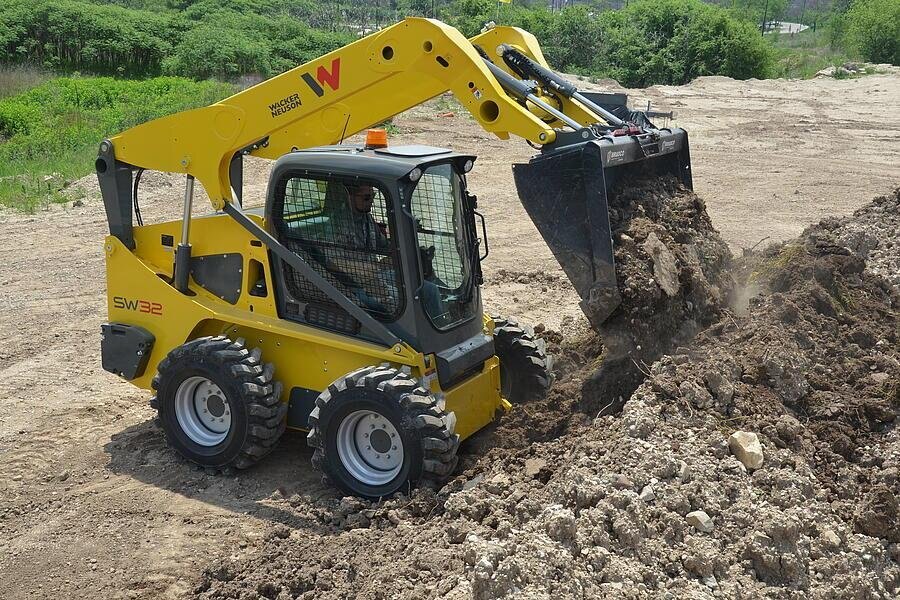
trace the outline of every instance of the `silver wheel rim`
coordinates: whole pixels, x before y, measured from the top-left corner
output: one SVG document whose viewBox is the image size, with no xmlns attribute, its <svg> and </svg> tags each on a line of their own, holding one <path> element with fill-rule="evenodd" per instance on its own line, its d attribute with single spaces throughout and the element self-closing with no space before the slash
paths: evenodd
<svg viewBox="0 0 900 600">
<path fill-rule="evenodd" d="M 404 452 L 401 436 L 391 422 L 383 415 L 373 411 L 360 410 L 347 415 L 339 425 L 336 438 L 338 455 L 344 467 L 353 478 L 364 484 L 372 486 L 383 485 L 393 480 L 401 470 L 404 457 Z"/>
<path fill-rule="evenodd" d="M 228 435 L 232 422 L 229 404 L 225 395 L 217 384 L 202 376 L 195 376 L 185 379 L 179 386 L 175 395 L 175 412 L 178 423 L 184 433 L 194 442 L 205 447 L 215 446 L 223 441 Z"/>
</svg>

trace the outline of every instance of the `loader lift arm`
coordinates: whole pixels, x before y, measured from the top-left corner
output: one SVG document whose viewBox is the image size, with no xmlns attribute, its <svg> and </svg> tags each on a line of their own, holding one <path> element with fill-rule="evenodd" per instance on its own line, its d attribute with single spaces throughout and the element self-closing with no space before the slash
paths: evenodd
<svg viewBox="0 0 900 600">
<path fill-rule="evenodd" d="M 203 185 L 214 208 L 220 210 L 232 199 L 229 166 L 234 154 L 248 148 L 252 156 L 275 158 L 296 149 L 332 144 L 417 105 L 449 89 L 484 129 L 506 140 L 511 132 L 540 145 L 554 141 L 556 131 L 507 95 L 469 41 L 454 28 L 432 19 L 410 18 L 243 91 L 210 106 L 178 113 L 142 124 L 109 139 L 117 161 L 140 168 L 194 175 Z"/>
</svg>

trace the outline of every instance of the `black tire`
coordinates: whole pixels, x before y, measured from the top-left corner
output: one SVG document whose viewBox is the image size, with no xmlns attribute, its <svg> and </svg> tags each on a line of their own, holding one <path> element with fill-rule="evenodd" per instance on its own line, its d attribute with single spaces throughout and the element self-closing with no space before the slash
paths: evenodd
<svg viewBox="0 0 900 600">
<path fill-rule="evenodd" d="M 372 499 L 387 497 L 399 491 L 406 491 L 427 480 L 439 483 L 452 473 L 458 461 L 456 454 L 459 444 L 459 437 L 455 432 L 455 415 L 446 413 L 435 398 L 410 376 L 388 366 L 362 368 L 337 380 L 321 393 L 309 418 L 308 445 L 314 449 L 312 465 L 346 493 Z M 393 478 L 380 484 L 368 483 L 354 476 L 343 461 L 338 450 L 338 434 L 343 422 L 362 412 L 376 413 L 393 427 L 402 443 L 403 456 L 395 474 L 385 468 L 384 476 Z M 366 467 L 375 468 L 367 462 Z"/>
<path fill-rule="evenodd" d="M 157 395 L 150 402 L 158 411 L 159 421 L 169 444 L 185 458 L 204 467 L 216 470 L 244 469 L 253 465 L 272 450 L 286 428 L 287 404 L 280 401 L 282 385 L 273 381 L 274 365 L 260 363 L 260 349 L 247 350 L 243 339 L 231 340 L 224 336 L 198 338 L 174 349 L 158 364 L 158 373 L 151 384 Z M 221 442 L 204 446 L 191 438 L 179 422 L 176 412 L 176 395 L 179 389 L 188 379 L 202 377 L 218 386 L 224 395 L 220 404 L 229 410 L 230 425 Z"/>
<path fill-rule="evenodd" d="M 523 404 L 545 398 L 552 383 L 552 376 L 549 359 L 546 354 L 543 341 L 536 339 L 531 329 L 520 326 L 514 319 L 493 315 L 495 351 L 500 361 L 501 377 L 501 394 L 513 404 Z"/>
</svg>

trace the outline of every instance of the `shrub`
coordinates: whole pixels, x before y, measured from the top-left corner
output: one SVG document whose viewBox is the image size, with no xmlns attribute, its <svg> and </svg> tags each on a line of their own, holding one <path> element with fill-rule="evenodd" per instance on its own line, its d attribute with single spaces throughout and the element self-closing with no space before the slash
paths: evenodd
<svg viewBox="0 0 900 600">
<path fill-rule="evenodd" d="M 855 0 L 846 15 L 846 40 L 849 46 L 856 51 L 866 60 L 878 63 L 900 64 L 900 3 L 896 0 Z"/>
<path fill-rule="evenodd" d="M 178 111 L 211 104 L 236 91 L 232 85 L 209 81 L 197 82 L 182 78 L 163 77 L 139 81 L 120 80 L 106 77 L 97 78 L 66 77 L 51 80 L 25 92 L 0 100 L 0 203 L 32 209 L 44 202 L 47 191 L 41 183 L 43 175 L 58 172 L 67 178 L 83 176 L 90 171 L 98 144 L 104 138 L 142 122 Z"/>
<path fill-rule="evenodd" d="M 770 71 L 773 58 L 769 45 L 762 39 L 754 25 L 732 17 L 723 9 L 694 0 L 640 0 L 619 11 L 602 13 L 599 19 L 601 26 L 601 42 L 593 60 L 594 69 L 601 74 L 612 76 L 628 87 L 640 87 L 656 84 L 682 84 L 702 75 L 722 75 L 741 79 L 766 77 Z"/>
</svg>

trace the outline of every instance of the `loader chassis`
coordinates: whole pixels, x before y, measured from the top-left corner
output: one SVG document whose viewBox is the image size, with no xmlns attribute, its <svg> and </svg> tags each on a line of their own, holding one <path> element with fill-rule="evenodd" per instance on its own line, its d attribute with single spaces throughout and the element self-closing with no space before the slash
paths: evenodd
<svg viewBox="0 0 900 600">
<path fill-rule="evenodd" d="M 453 471 L 458 443 L 491 422 L 499 410 L 546 395 L 552 376 L 541 341 L 513 319 L 483 315 L 480 261 L 488 255 L 485 226 L 465 182 L 475 157 L 427 146 L 390 147 L 376 135 L 365 146 L 343 145 L 343 139 L 449 90 L 483 129 L 507 140 L 514 133 L 540 150 L 529 162 L 513 166 L 519 198 L 582 298 L 582 309 L 596 328 L 619 303 L 607 202 L 612 186 L 630 173 L 670 174 L 691 187 L 687 134 L 679 128 L 656 128 L 643 113 L 630 112 L 620 96 L 583 94 L 548 68 L 535 38 L 522 30 L 500 26 L 467 40 L 456 30 L 436 20 L 409 18 L 212 105 L 163 117 L 102 141 L 95 166 L 111 231 L 105 242 L 109 322 L 103 326 L 103 367 L 156 394 L 153 401 L 170 444 L 191 460 L 212 468 L 248 467 L 270 451 L 286 426 L 308 430 L 313 464 L 347 492 L 378 499 L 423 479 L 441 480 Z M 185 174 L 183 217 L 175 222 L 142 224 L 137 191 L 144 169 Z M 274 159 L 264 211 L 242 207 L 243 156 Z M 192 218 L 194 180 L 203 186 L 216 213 Z"/>
</svg>

